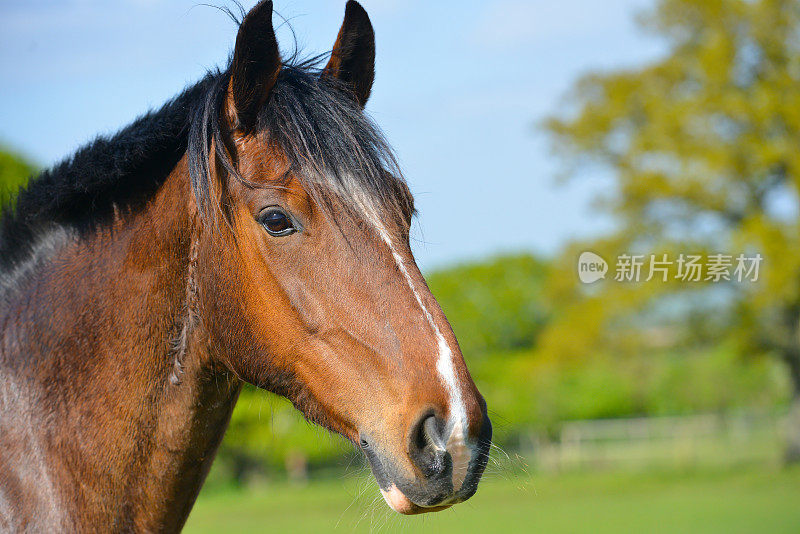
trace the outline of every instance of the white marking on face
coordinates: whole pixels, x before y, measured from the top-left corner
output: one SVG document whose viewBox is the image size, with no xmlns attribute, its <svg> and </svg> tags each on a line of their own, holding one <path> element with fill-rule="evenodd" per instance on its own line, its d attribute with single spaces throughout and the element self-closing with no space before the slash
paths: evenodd
<svg viewBox="0 0 800 534">
<path fill-rule="evenodd" d="M 381 238 L 387 245 L 400 271 L 403 275 L 426 319 L 433 330 L 437 341 L 438 355 L 436 368 L 450 395 L 451 409 L 450 433 L 446 446 L 451 455 L 453 463 L 453 485 L 454 491 L 458 491 L 461 487 L 467 472 L 471 453 L 466 444 L 466 432 L 468 425 L 466 410 L 461 389 L 456 376 L 452 350 L 441 332 L 432 315 L 423 302 L 421 297 L 401 255 L 397 252 L 388 233 L 376 218 L 372 216 L 372 222 L 375 226 Z"/>
</svg>

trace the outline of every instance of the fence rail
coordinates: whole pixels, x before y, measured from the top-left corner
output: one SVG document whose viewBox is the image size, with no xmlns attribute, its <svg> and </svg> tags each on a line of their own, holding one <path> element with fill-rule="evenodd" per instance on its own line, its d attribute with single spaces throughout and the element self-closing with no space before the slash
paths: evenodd
<svg viewBox="0 0 800 534">
<path fill-rule="evenodd" d="M 698 465 L 720 465 L 750 462 L 779 462 L 781 452 L 785 415 L 780 413 L 749 411 L 727 414 L 702 414 L 688 416 L 579 421 L 564 423 L 557 440 L 549 440 L 537 435 L 531 436 L 529 456 L 540 470 L 551 470 L 622 468 L 639 468 L 651 466 L 687 467 Z"/>
</svg>

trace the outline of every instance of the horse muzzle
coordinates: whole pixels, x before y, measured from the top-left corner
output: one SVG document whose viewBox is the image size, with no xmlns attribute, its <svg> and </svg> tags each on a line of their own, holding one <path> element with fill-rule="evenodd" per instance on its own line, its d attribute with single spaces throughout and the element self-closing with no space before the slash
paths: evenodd
<svg viewBox="0 0 800 534">
<path fill-rule="evenodd" d="M 426 414 L 415 422 L 408 434 L 409 438 L 404 454 L 399 458 L 386 451 L 385 445 L 361 434 L 361 446 L 367 458 L 385 501 L 396 512 L 409 515 L 442 510 L 468 499 L 475 493 L 488 460 L 492 432 L 491 421 L 484 415 L 475 439 L 466 438 L 466 430 L 452 423 L 448 424 L 434 415 Z"/>
</svg>

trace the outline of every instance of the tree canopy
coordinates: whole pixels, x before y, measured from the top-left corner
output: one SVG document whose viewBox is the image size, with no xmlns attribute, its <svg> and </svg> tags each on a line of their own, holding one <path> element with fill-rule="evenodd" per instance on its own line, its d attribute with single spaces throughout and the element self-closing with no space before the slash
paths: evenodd
<svg viewBox="0 0 800 534">
<path fill-rule="evenodd" d="M 12 195 L 20 186 L 24 184 L 27 180 L 35 171 L 35 167 L 24 158 L 10 150 L 0 147 L 0 198 Z"/>
<path fill-rule="evenodd" d="M 763 255 L 761 275 L 756 283 L 686 284 L 676 280 L 671 270 L 669 283 L 625 284 L 606 281 L 604 287 L 586 293 L 563 279 L 561 287 L 573 300 L 556 331 L 576 322 L 576 317 L 591 316 L 594 328 L 583 349 L 613 330 L 614 316 L 662 307 L 669 295 L 695 293 L 694 302 L 713 314 L 728 314 L 727 331 L 718 333 L 737 339 L 741 353 L 779 355 L 788 367 L 798 402 L 800 398 L 800 146 L 800 4 L 795 0 L 661 0 L 653 11 L 641 19 L 644 28 L 665 41 L 668 51 L 654 63 L 629 70 L 586 75 L 573 87 L 569 111 L 550 118 L 545 124 L 571 176 L 585 176 L 595 165 L 611 171 L 615 186 L 602 205 L 619 220 L 618 233 L 590 246 L 613 258 L 628 250 L 658 253 L 747 253 Z M 800 421 L 788 454 L 800 459 Z"/>
</svg>

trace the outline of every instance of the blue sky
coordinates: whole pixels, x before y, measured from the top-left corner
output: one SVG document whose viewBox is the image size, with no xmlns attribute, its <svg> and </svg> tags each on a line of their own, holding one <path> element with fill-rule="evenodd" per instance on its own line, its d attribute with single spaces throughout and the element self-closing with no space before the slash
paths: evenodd
<svg viewBox="0 0 800 534">
<path fill-rule="evenodd" d="M 590 208 L 591 198 L 608 183 L 598 175 L 563 186 L 555 182 L 560 163 L 551 155 L 546 137 L 533 128 L 537 120 L 564 107 L 564 96 L 576 78 L 587 71 L 635 66 L 658 56 L 663 45 L 635 28 L 634 16 L 653 3 L 649 0 L 471 0 L 362 0 L 377 32 L 377 77 L 367 109 L 395 147 L 421 212 L 414 230 L 416 256 L 424 269 L 500 252 L 523 250 L 551 254 L 568 240 L 600 232 L 609 225 Z M 0 70 L 5 74 L 0 89 L 0 139 L 42 165 L 54 163 L 97 134 L 113 132 L 150 107 L 158 105 L 201 76 L 210 67 L 223 64 L 233 44 L 236 29 L 224 14 L 195 0 L 4 0 L 0 5 Z M 276 11 L 290 20 L 304 52 L 317 53 L 331 48 L 344 12 L 344 0 L 275 0 Z M 278 33 L 284 50 L 291 50 L 292 38 L 284 26 Z"/>
</svg>

